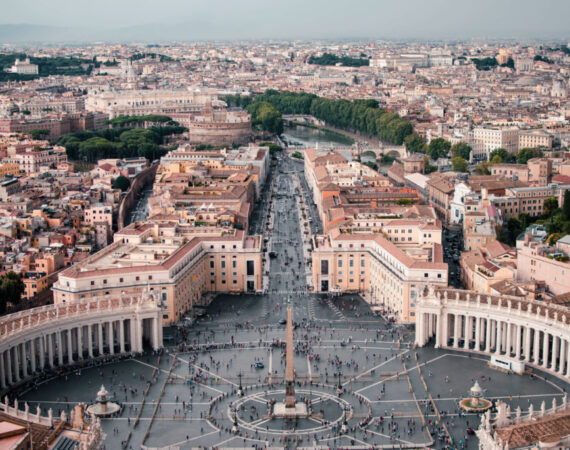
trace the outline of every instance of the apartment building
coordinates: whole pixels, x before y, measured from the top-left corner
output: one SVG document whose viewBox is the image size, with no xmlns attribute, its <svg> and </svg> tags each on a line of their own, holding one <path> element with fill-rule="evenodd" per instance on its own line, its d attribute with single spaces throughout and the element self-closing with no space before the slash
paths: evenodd
<svg viewBox="0 0 570 450">
<path fill-rule="evenodd" d="M 519 149 L 526 148 L 536 148 L 540 147 L 543 148 L 548 149 L 552 148 L 553 140 L 553 136 L 545 131 L 539 130 L 521 130 L 519 134 L 519 141 L 518 145 Z"/>
<path fill-rule="evenodd" d="M 517 279 L 524 282 L 543 281 L 551 294 L 558 295 L 570 292 L 570 284 L 568 281 L 570 274 L 570 254 L 567 249 L 562 245 L 550 246 L 539 242 L 535 242 L 531 235 L 527 234 L 524 241 L 518 246 L 517 257 Z"/>
<path fill-rule="evenodd" d="M 514 154 L 518 152 L 519 146 L 519 136 L 520 130 L 514 127 L 506 128 L 476 127 L 473 131 L 473 138 L 475 142 L 473 146 L 473 157 L 476 159 L 483 159 L 488 160 L 491 152 L 496 149 L 500 148 L 504 148 L 510 153 Z"/>
</svg>

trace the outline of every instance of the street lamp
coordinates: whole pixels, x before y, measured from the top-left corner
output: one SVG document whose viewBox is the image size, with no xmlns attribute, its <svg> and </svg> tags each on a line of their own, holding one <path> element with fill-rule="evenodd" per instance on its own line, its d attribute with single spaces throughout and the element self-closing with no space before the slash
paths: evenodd
<svg viewBox="0 0 570 450">
<path fill-rule="evenodd" d="M 238 395 L 239 396 L 241 397 L 244 396 L 244 392 L 242 384 L 242 375 L 241 371 L 238 375 L 239 380 Z"/>
<path fill-rule="evenodd" d="M 341 369 L 339 369 L 336 375 L 338 376 L 338 380 L 337 391 L 338 396 L 340 396 L 343 392 L 343 387 L 341 383 L 341 378 L 342 374 L 340 370 Z"/>
</svg>

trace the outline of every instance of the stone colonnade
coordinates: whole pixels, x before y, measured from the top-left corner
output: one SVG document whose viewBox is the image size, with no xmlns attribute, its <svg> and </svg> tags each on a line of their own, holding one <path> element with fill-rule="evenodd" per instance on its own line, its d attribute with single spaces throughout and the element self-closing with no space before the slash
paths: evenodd
<svg viewBox="0 0 570 450">
<path fill-rule="evenodd" d="M 570 377 L 570 310 L 564 307 L 537 301 L 514 297 L 483 295 L 473 292 L 448 289 L 439 289 L 435 291 L 431 290 L 420 297 L 416 310 L 416 345 L 425 346 L 433 338 L 435 346 L 439 347 L 476 352 L 503 357 L 528 364 L 562 377 Z"/>
<path fill-rule="evenodd" d="M 140 297 L 126 298 L 101 297 L 74 303 L 36 308 L 3 317 L 0 323 L 0 388 L 5 389 L 31 377 L 47 368 L 54 369 L 96 357 L 128 353 L 143 352 L 143 342 L 148 342 L 153 349 L 162 348 L 162 316 L 160 308 L 153 302 Z"/>
</svg>

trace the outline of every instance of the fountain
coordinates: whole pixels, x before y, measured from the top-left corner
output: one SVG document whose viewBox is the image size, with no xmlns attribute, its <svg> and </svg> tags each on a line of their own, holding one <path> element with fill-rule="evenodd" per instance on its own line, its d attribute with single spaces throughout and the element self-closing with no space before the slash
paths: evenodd
<svg viewBox="0 0 570 450">
<path fill-rule="evenodd" d="M 103 385 L 102 385 L 98 393 L 97 392 L 96 402 L 87 408 L 87 413 L 95 417 L 108 417 L 113 415 L 118 412 L 122 408 L 119 404 L 112 402 L 108 400 L 109 393 L 108 392 Z"/>
<path fill-rule="evenodd" d="M 474 385 L 471 387 L 470 392 L 471 397 L 464 399 L 459 402 L 460 407 L 465 410 L 471 412 L 483 412 L 492 407 L 492 402 L 484 398 L 482 398 L 483 394 L 483 390 L 480 386 L 477 380 L 476 380 Z"/>
</svg>

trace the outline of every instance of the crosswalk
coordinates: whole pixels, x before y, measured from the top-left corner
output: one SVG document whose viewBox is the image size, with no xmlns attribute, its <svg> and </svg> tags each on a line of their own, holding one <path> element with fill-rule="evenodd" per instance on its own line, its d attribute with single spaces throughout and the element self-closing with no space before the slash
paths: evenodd
<svg viewBox="0 0 570 450">
<path fill-rule="evenodd" d="M 312 296 L 309 297 L 308 308 L 309 316 L 309 320 L 313 320 L 315 319 L 314 306 L 314 297 Z"/>
<path fill-rule="evenodd" d="M 332 299 L 328 298 L 326 300 L 327 304 L 332 311 L 341 319 L 347 319 L 345 315 L 337 308 L 331 300 Z"/>
</svg>

